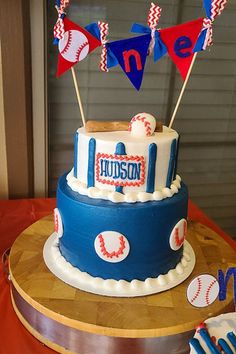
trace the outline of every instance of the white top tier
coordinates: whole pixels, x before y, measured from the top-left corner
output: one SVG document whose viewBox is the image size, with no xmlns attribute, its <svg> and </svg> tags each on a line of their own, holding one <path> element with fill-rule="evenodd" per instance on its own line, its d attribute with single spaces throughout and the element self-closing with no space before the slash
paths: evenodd
<svg viewBox="0 0 236 354">
<path fill-rule="evenodd" d="M 125 195 L 129 193 L 138 193 L 143 192 L 152 194 L 156 191 L 160 191 L 164 188 L 171 188 L 172 183 L 176 178 L 176 172 L 179 136 L 177 132 L 164 126 L 162 132 L 155 132 L 152 136 L 138 137 L 132 136 L 129 131 L 118 131 L 89 133 L 83 128 L 78 129 L 75 135 L 74 145 L 74 172 L 68 178 L 68 183 L 71 187 L 71 180 L 73 177 L 73 183 L 88 189 L 95 188 L 101 191 L 117 192 Z"/>
</svg>

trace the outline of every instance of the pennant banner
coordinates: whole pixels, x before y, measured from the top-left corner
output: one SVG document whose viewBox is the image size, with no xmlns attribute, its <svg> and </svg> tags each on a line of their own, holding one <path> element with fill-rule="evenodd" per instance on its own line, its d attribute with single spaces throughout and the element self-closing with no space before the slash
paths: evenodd
<svg viewBox="0 0 236 354">
<path fill-rule="evenodd" d="M 204 19 L 201 33 L 200 33 L 194 49 L 193 51 L 196 52 L 200 51 L 205 50 L 210 46 L 213 44 L 213 30 L 212 25 L 216 17 L 221 14 L 225 7 L 227 3 L 227 0 L 204 0 L 204 7 L 206 12 L 207 18 Z"/>
<path fill-rule="evenodd" d="M 63 38 L 59 40 L 58 47 L 59 50 L 58 61 L 57 77 L 58 77 L 68 70 L 77 63 L 82 60 L 90 53 L 95 49 L 101 45 L 101 43 L 97 38 L 92 35 L 86 30 L 75 23 L 71 21 L 65 17 L 64 20 L 64 28 L 65 32 Z"/>
<path fill-rule="evenodd" d="M 116 58 L 122 69 L 129 79 L 135 88 L 138 90 L 140 89 L 142 83 L 143 75 L 144 70 L 149 47 L 151 39 L 151 34 L 145 35 L 128 39 L 116 41 L 115 42 L 107 43 L 107 47 L 113 54 Z"/>
<path fill-rule="evenodd" d="M 203 22 L 203 18 L 202 18 L 176 26 L 161 30 L 160 31 L 160 37 L 166 46 L 168 51 L 169 55 L 177 67 L 184 81 L 185 80 L 193 58 L 193 49 L 200 33 L 202 28 Z"/>
</svg>

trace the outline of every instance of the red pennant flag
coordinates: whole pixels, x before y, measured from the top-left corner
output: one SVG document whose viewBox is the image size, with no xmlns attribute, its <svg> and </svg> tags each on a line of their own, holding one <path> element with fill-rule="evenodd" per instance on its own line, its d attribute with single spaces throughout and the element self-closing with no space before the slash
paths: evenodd
<svg viewBox="0 0 236 354">
<path fill-rule="evenodd" d="M 203 22 L 203 18 L 202 18 L 179 25 L 158 31 L 162 40 L 166 46 L 168 50 L 169 55 L 177 67 L 183 79 L 185 80 L 194 55 L 193 49 L 200 33 L 202 29 Z"/>
<path fill-rule="evenodd" d="M 83 28 L 71 21 L 65 17 L 64 20 L 64 26 L 65 32 L 63 38 L 59 40 L 58 46 L 59 52 L 58 59 L 57 78 L 73 66 L 78 62 L 82 60 L 90 53 L 95 49 L 101 45 L 100 41 Z"/>
</svg>

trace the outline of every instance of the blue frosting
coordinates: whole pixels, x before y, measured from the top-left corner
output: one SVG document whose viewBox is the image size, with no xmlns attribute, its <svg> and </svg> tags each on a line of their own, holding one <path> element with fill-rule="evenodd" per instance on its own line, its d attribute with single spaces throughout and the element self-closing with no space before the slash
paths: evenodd
<svg viewBox="0 0 236 354">
<path fill-rule="evenodd" d="M 172 142 L 171 146 L 170 155 L 168 171 L 166 185 L 166 187 L 170 188 L 173 178 L 174 171 L 176 160 L 176 155 L 177 149 L 176 151 L 177 146 L 177 142 L 175 138 Z"/>
<path fill-rule="evenodd" d="M 155 185 L 156 167 L 157 149 L 157 145 L 154 143 L 153 143 L 149 145 L 149 160 L 148 167 L 147 186 L 147 190 L 146 188 L 147 193 L 153 193 L 155 189 Z"/>
<path fill-rule="evenodd" d="M 74 136 L 74 177 L 78 178 L 78 147 L 79 135 L 77 131 Z"/>
<path fill-rule="evenodd" d="M 91 138 L 89 142 L 89 148 L 88 157 L 89 155 L 88 161 L 88 165 L 87 182 L 87 186 L 90 187 L 94 187 L 95 176 L 95 172 L 94 168 L 95 164 L 96 144 L 96 140 L 93 138 Z"/>
<path fill-rule="evenodd" d="M 120 142 L 116 145 L 116 149 L 115 154 L 118 155 L 126 155 L 126 150 L 125 145 L 121 142 Z M 122 193 L 123 193 L 123 187 L 119 186 L 115 186 L 117 187 L 115 188 L 117 192 Z"/>
<path fill-rule="evenodd" d="M 60 178 L 57 193 L 57 205 L 62 217 L 64 232 L 59 244 L 62 255 L 73 265 L 95 277 L 100 277 L 104 279 L 124 279 L 128 281 L 135 279 L 144 280 L 149 277 L 156 277 L 161 274 L 165 274 L 171 269 L 175 267 L 182 257 L 183 251 L 182 247 L 176 251 L 172 250 L 169 245 L 169 238 L 172 230 L 179 220 L 187 217 L 187 209 L 188 195 L 186 186 L 183 185 L 178 194 L 164 200 L 156 202 L 136 203 L 135 204 L 123 203 L 116 204 L 109 201 L 99 199 L 92 199 L 72 191 L 68 186 L 65 175 Z M 97 235 L 105 231 L 115 231 L 121 233 L 128 239 L 130 246 L 130 253 L 124 260 L 118 263 L 110 263 L 103 260 L 97 255 L 94 246 L 94 242 Z"/>
</svg>

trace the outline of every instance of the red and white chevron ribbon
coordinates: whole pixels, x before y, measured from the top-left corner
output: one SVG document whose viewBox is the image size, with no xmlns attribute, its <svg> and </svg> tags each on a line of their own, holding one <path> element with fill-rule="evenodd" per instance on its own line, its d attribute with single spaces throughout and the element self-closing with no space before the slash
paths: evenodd
<svg viewBox="0 0 236 354">
<path fill-rule="evenodd" d="M 100 36 L 102 47 L 101 59 L 100 64 L 100 69 L 103 71 L 107 72 L 109 71 L 107 67 L 107 50 L 106 45 L 107 41 L 108 29 L 109 31 L 108 23 L 103 22 L 99 21 L 98 24 L 100 31 Z"/>
<path fill-rule="evenodd" d="M 69 6 L 70 0 L 61 0 L 60 9 L 64 11 L 65 8 Z"/>
<path fill-rule="evenodd" d="M 153 3 L 151 3 L 151 6 L 148 15 L 148 26 L 150 27 L 151 31 L 151 36 L 152 38 L 150 42 L 149 49 L 149 54 L 151 54 L 154 48 L 155 44 L 155 34 L 156 28 L 158 24 L 161 14 L 162 9 L 157 5 L 156 5 Z"/>
<path fill-rule="evenodd" d="M 60 13 L 58 11 L 58 19 L 54 27 L 54 38 L 61 39 L 64 37 L 65 30 L 64 27 L 64 22 L 62 18 Z"/>
<path fill-rule="evenodd" d="M 212 0 L 211 7 L 211 21 L 214 21 L 217 16 L 221 14 L 225 7 L 227 3 L 227 0 Z"/>
<path fill-rule="evenodd" d="M 213 36 L 212 21 L 209 19 L 208 18 L 204 18 L 203 23 L 203 30 L 207 30 L 206 36 L 203 46 L 204 51 L 207 47 L 212 45 L 213 43 Z"/>
<path fill-rule="evenodd" d="M 156 29 L 158 23 L 160 18 L 162 9 L 159 6 L 154 4 L 155 3 L 151 3 L 151 5 L 148 16 L 148 26 L 152 29 Z"/>
<path fill-rule="evenodd" d="M 70 1 L 68 0 L 61 0 L 60 5 L 60 7 L 56 6 L 55 6 L 57 10 L 58 14 L 58 18 L 56 23 L 54 27 L 54 38 L 61 39 L 64 37 L 65 30 L 64 27 L 64 23 L 62 15 L 66 14 L 65 13 L 64 11 L 67 6 L 69 5 Z"/>
</svg>

